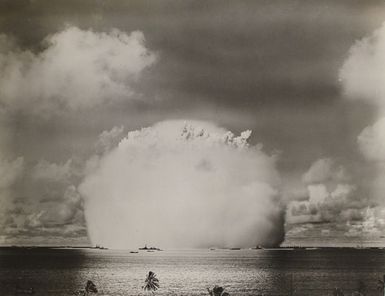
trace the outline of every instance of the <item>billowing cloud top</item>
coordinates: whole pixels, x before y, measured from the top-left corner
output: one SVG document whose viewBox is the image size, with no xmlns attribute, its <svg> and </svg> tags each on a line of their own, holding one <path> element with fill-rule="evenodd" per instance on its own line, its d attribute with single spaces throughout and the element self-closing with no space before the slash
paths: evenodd
<svg viewBox="0 0 385 296">
<path fill-rule="evenodd" d="M 358 137 L 358 141 L 359 147 L 364 156 L 369 160 L 373 161 L 377 161 L 384 164 L 385 162 L 385 117 L 380 118 L 374 125 L 366 127 L 361 133 Z"/>
<path fill-rule="evenodd" d="M 372 190 L 371 194 L 379 201 L 383 203 L 384 197 L 385 171 L 385 154 L 384 150 L 385 132 L 385 77 L 384 73 L 385 65 L 385 22 L 380 28 L 373 32 L 371 36 L 364 38 L 356 43 L 350 50 L 350 54 L 343 66 L 340 73 L 344 88 L 349 98 L 357 98 L 370 103 L 377 109 L 377 120 L 374 124 L 363 129 L 357 138 L 358 146 L 364 157 L 369 161 L 368 165 L 372 167 L 376 172 L 376 176 L 372 177 L 372 182 L 370 185 Z"/>
<path fill-rule="evenodd" d="M 304 183 L 309 184 L 315 184 L 324 183 L 328 181 L 337 180 L 343 181 L 349 178 L 345 170 L 342 166 L 336 166 L 335 161 L 330 158 L 323 158 L 314 162 L 309 169 L 303 176 Z"/>
<path fill-rule="evenodd" d="M 385 23 L 370 36 L 357 41 L 355 45 L 350 48 L 349 55 L 340 71 L 340 79 L 343 85 L 345 93 L 349 99 L 361 99 L 368 100 L 380 106 L 385 106 L 385 77 L 384 73 L 385 63 Z"/>
<path fill-rule="evenodd" d="M 248 145 L 247 140 L 252 132 L 246 131 L 237 136 L 232 133 L 207 122 L 165 121 L 148 128 L 130 132 L 117 146 L 102 156 L 99 162 L 87 176 L 79 188 L 85 200 L 85 211 L 91 242 L 115 248 L 137 247 L 147 243 L 165 247 L 236 246 L 277 245 L 283 240 L 283 215 L 279 203 L 279 177 L 275 167 L 275 157 L 266 155 L 259 147 Z"/>
<path fill-rule="evenodd" d="M 356 186 L 351 181 L 344 167 L 340 165 L 332 158 L 323 158 L 314 162 L 303 176 L 303 181 L 307 191 L 308 200 L 292 201 L 289 205 L 288 209 L 287 222 L 292 223 L 321 222 L 333 222 L 340 221 L 344 222 L 362 218 L 363 213 L 369 205 L 368 200 L 358 192 Z"/>
<path fill-rule="evenodd" d="M 132 85 L 144 69 L 154 63 L 156 59 L 156 55 L 145 48 L 143 34 L 138 31 L 127 34 L 116 29 L 108 33 L 104 33 L 82 30 L 76 27 L 68 27 L 67 29 L 49 36 L 44 41 L 45 49 L 37 54 L 28 50 L 24 51 L 16 46 L 14 42 L 4 35 L 0 35 L 0 98 L 2 104 L 12 109 L 27 108 L 37 111 L 55 111 L 60 108 L 79 109 L 90 107 L 114 100 L 131 98 L 133 93 Z"/>
</svg>

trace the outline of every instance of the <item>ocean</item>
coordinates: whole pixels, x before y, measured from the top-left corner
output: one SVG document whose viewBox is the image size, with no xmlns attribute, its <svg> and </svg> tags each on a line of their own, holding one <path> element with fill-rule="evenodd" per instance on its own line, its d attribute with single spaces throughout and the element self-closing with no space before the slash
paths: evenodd
<svg viewBox="0 0 385 296">
<path fill-rule="evenodd" d="M 333 295 L 333 288 L 338 287 L 344 291 L 345 295 L 349 295 L 361 285 L 366 291 L 365 295 L 382 295 L 377 288 L 378 282 L 385 273 L 385 250 L 377 249 L 344 249 L 332 248 L 328 249 L 264 250 L 170 250 L 151 252 L 142 251 L 134 254 L 127 251 L 90 249 L 0 248 L 0 295 L 27 295 L 32 287 L 35 295 L 50 296 L 72 295 L 74 291 L 83 289 L 87 280 L 93 280 L 99 291 L 98 295 L 122 296 L 137 295 L 152 295 L 142 289 L 145 278 L 149 271 L 155 272 L 161 287 L 154 295 L 208 295 L 207 290 L 215 285 L 223 286 L 230 295 Z"/>
</svg>

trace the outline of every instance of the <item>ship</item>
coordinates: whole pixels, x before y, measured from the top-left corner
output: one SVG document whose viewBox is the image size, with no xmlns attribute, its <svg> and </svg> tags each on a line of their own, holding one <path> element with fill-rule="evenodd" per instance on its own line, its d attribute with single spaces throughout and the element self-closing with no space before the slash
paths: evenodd
<svg viewBox="0 0 385 296">
<path fill-rule="evenodd" d="M 147 247 L 147 243 L 144 247 L 140 248 L 139 249 L 139 250 L 152 251 L 163 251 L 159 248 L 153 247 Z"/>
<path fill-rule="evenodd" d="M 94 247 L 96 249 L 107 250 L 109 249 L 100 245 L 97 245 Z"/>
</svg>

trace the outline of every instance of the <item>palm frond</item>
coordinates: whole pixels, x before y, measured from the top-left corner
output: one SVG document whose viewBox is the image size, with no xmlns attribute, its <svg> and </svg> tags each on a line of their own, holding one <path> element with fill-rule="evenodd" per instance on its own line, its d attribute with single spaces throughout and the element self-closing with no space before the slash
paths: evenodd
<svg viewBox="0 0 385 296">
<path fill-rule="evenodd" d="M 145 280 L 145 284 L 143 287 L 144 290 L 151 291 L 155 291 L 160 287 L 159 282 L 160 281 L 156 278 L 156 274 L 154 272 L 150 271 Z"/>
</svg>

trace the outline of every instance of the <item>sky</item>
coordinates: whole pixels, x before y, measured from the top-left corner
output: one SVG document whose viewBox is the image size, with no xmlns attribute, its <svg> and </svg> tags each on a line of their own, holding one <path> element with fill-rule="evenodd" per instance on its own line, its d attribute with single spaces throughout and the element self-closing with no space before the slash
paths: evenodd
<svg viewBox="0 0 385 296">
<path fill-rule="evenodd" d="M 384 164 L 385 121 L 384 117 L 385 96 L 383 70 L 385 66 L 385 7 L 382 1 L 119 1 L 65 1 L 22 0 L 0 2 L 0 245 L 74 245 L 101 244 L 118 248 L 154 244 L 173 247 L 189 247 L 275 245 L 281 242 L 285 245 L 380 245 L 385 243 Z M 194 233 L 194 241 L 185 236 L 185 232 Z"/>
</svg>

